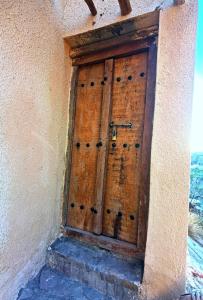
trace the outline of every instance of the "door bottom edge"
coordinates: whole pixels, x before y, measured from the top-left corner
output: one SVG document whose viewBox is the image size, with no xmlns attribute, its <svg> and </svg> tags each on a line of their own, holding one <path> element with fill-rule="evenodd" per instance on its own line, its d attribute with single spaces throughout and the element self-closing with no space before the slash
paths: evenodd
<svg viewBox="0 0 203 300">
<path fill-rule="evenodd" d="M 107 250 L 113 253 L 121 256 L 125 258 L 126 259 L 131 259 L 135 258 L 140 260 L 144 260 L 144 254 L 145 250 L 143 249 L 138 249 L 136 245 L 123 241 L 113 239 L 113 238 L 102 235 L 99 235 L 79 229 L 68 226 L 64 226 L 63 231 L 63 236 L 73 238 L 91 245 L 94 246 Z"/>
</svg>

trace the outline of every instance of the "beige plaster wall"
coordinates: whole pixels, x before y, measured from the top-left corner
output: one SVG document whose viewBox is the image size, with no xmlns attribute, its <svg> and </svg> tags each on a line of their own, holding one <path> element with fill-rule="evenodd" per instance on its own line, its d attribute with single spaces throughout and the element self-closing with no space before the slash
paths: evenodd
<svg viewBox="0 0 203 300">
<path fill-rule="evenodd" d="M 189 172 L 190 166 L 190 148 L 189 144 L 192 106 L 194 62 L 195 37 L 197 14 L 197 1 L 192 0 L 180 7 L 174 7 L 167 10 L 161 11 L 158 50 L 157 81 L 156 88 L 156 101 L 152 145 L 150 199 L 148 234 L 146 252 L 144 282 L 143 292 L 145 293 L 146 299 L 176 299 L 177 296 L 184 292 L 185 285 L 188 213 Z"/>
<path fill-rule="evenodd" d="M 53 7 L 58 20 L 60 20 L 60 24 L 65 36 L 67 36 L 83 32 L 94 29 L 113 23 L 136 16 L 153 11 L 156 9 L 164 8 L 165 9 L 173 5 L 173 0 L 135 0 L 131 0 L 132 11 L 129 15 L 125 16 L 121 16 L 118 0 L 94 0 L 95 5 L 98 13 L 95 17 L 91 16 L 88 8 L 84 0 L 53 0 Z"/>
<path fill-rule="evenodd" d="M 0 1 L 0 135 L 0 264 L 0 300 L 15 300 L 18 290 L 31 276 L 35 274 L 44 263 L 45 251 L 49 243 L 58 235 L 61 218 L 60 210 L 63 181 L 67 116 L 68 95 L 66 90 L 68 86 L 65 75 L 63 40 L 54 16 L 49 0 L 29 0 L 11 1 Z"/>
<path fill-rule="evenodd" d="M 0 18 L 0 142 L 1 146 L 0 203 L 0 299 L 14 300 L 18 290 L 25 282 L 37 272 L 44 262 L 46 246 L 58 235 L 61 221 L 61 204 L 63 185 L 67 129 L 68 90 L 71 67 L 65 68 L 63 42 L 62 37 L 96 28 L 126 18 L 152 11 L 160 5 L 164 10 L 161 15 L 157 76 L 156 103 L 152 149 L 149 229 L 142 296 L 148 299 L 168 299 L 183 290 L 184 285 L 187 221 L 187 194 L 189 186 L 189 151 L 188 144 L 191 110 L 194 41 L 196 18 L 196 0 L 187 0 L 187 5 L 169 9 L 173 1 L 167 0 L 161 5 L 162 0 L 132 0 L 133 11 L 128 17 L 121 17 L 117 0 L 94 0 L 99 11 L 96 17 L 90 16 L 88 9 L 83 0 L 43 0 L 18 1 L 1 1 Z"/>
</svg>

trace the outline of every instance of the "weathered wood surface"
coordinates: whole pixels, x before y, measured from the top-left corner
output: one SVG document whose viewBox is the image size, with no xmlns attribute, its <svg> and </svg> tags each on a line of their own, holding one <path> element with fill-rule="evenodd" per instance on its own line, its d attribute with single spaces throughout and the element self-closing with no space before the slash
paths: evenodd
<svg viewBox="0 0 203 300">
<path fill-rule="evenodd" d="M 145 40 L 139 41 L 131 41 L 130 43 L 119 45 L 121 46 L 117 47 L 116 46 L 106 50 L 102 50 L 98 52 L 90 54 L 89 54 L 73 59 L 72 62 L 73 65 L 81 65 L 102 61 L 102 60 L 110 58 L 114 56 L 129 55 L 145 49 L 149 48 L 151 42 L 150 38 Z"/>
<path fill-rule="evenodd" d="M 101 248 L 103 248 L 113 252 L 124 256 L 127 258 L 135 257 L 136 255 L 136 258 L 143 259 L 143 252 L 134 245 L 126 242 L 120 241 L 107 237 L 101 235 L 101 236 L 96 235 L 89 232 L 86 232 L 79 229 L 73 228 L 67 226 L 67 227 L 64 228 L 64 235 L 69 237 L 76 238 L 80 240 L 91 244 L 96 245 Z"/>
<path fill-rule="evenodd" d="M 107 169 L 107 180 L 105 192 L 103 230 L 103 234 L 118 239 L 137 244 L 139 196 L 141 166 L 142 140 L 144 121 L 147 69 L 147 51 L 139 54 L 131 56 L 115 59 L 115 64 L 113 85 L 112 94 L 112 113 L 111 120 L 116 124 L 123 124 L 132 123 L 132 128 L 117 128 L 117 139 L 112 142 L 112 131 L 110 131 L 109 138 L 109 151 Z M 147 158 L 146 164 L 150 163 Z"/>
<path fill-rule="evenodd" d="M 99 140 L 100 130 L 100 117 L 102 98 L 103 87 L 102 83 L 104 76 L 104 63 L 101 63 L 79 68 L 77 87 L 75 122 L 72 151 L 72 162 L 70 178 L 67 224 L 74 227 L 89 231 L 93 231 L 94 215 L 97 213 L 95 207 L 95 186 L 96 170 L 98 149 L 97 144 Z"/>
<path fill-rule="evenodd" d="M 80 232 L 80 238 L 89 239 L 106 247 L 105 240 L 111 241 L 115 240 L 116 246 L 123 243 L 132 244 L 137 253 L 144 253 L 146 239 L 149 195 L 149 180 L 152 127 L 153 119 L 156 64 L 156 39 L 152 38 L 141 42 L 135 42 L 124 45 L 118 49 L 114 48 L 92 56 L 85 57 L 78 69 L 78 79 L 76 88 L 75 119 L 72 128 L 73 135 L 72 140 L 72 154 L 71 165 L 68 199 L 67 225 L 75 230 L 78 235 L 78 230 L 87 233 L 88 237 Z M 113 129 L 109 126 L 112 121 L 116 124 L 124 124 L 132 123 L 132 128 L 117 128 L 117 136 L 115 141 L 111 140 Z M 95 237 L 94 233 L 101 235 Z M 104 60 L 110 56 L 112 58 Z"/>
<path fill-rule="evenodd" d="M 139 16 L 135 17 L 119 22 L 105 26 L 104 27 L 92 30 L 82 33 L 66 37 L 65 39 L 68 43 L 71 49 L 71 56 L 74 55 L 74 51 L 78 48 L 92 44 L 98 43 L 102 41 L 106 43 L 105 47 L 107 47 L 110 41 L 115 38 L 119 39 L 125 35 L 128 34 L 146 30 L 151 27 L 157 26 L 158 29 L 159 21 L 159 17 L 160 11 L 155 11 Z"/>
<path fill-rule="evenodd" d="M 96 7 L 95 6 L 93 0 L 84 0 L 88 6 L 92 15 L 95 16 L 97 13 Z"/>
<path fill-rule="evenodd" d="M 116 46 L 120 46 L 130 41 L 139 41 L 144 39 L 148 37 L 152 37 L 157 35 L 158 31 L 158 25 L 154 25 L 152 26 L 124 34 L 126 35 L 117 36 L 114 38 L 109 40 L 99 41 L 101 42 L 94 43 L 76 48 L 71 49 L 69 54 L 72 59 L 77 58 L 91 53 L 92 54 L 96 52 L 98 52 L 104 49 L 111 48 Z"/>
<path fill-rule="evenodd" d="M 120 7 L 121 11 L 121 15 L 124 16 L 128 14 L 132 11 L 132 6 L 131 8 L 130 0 L 118 0 Z"/>
<path fill-rule="evenodd" d="M 109 125 L 111 114 L 111 99 L 112 87 L 113 65 L 113 59 L 105 60 L 105 69 L 103 91 L 102 103 L 101 114 L 101 121 L 99 141 L 101 143 L 99 147 L 98 146 L 97 165 L 96 183 L 95 192 L 95 200 L 97 212 L 94 219 L 94 232 L 101 235 L 102 230 L 103 206 L 104 190 L 104 186 L 106 174 L 106 167 L 109 139 L 108 141 Z"/>
<path fill-rule="evenodd" d="M 75 117 L 75 105 L 77 89 L 75 88 L 77 83 L 78 75 L 78 67 L 76 66 L 77 67 L 73 67 L 71 83 L 70 94 L 69 112 L 68 137 L 68 145 L 66 155 L 66 169 L 65 178 L 64 193 L 63 214 L 62 221 L 63 225 L 66 225 L 67 219 L 68 203 L 67 201 L 69 188 L 70 180 L 70 174 L 71 166 L 72 154 L 71 156 L 72 150 L 72 139 L 74 131 Z"/>
<path fill-rule="evenodd" d="M 145 246 L 147 235 L 147 226 L 149 202 L 150 177 L 150 172 L 151 150 L 152 133 L 153 125 L 154 107 L 155 95 L 156 75 L 157 49 L 156 42 L 155 40 L 149 49 L 148 54 L 148 62 L 147 60 L 148 69 L 146 87 L 146 102 L 144 116 L 144 124 L 142 140 L 142 148 L 141 165 L 140 174 L 141 178 L 140 183 L 139 200 L 140 198 L 139 205 L 139 209 L 138 232 L 138 248 L 145 248 Z"/>
</svg>

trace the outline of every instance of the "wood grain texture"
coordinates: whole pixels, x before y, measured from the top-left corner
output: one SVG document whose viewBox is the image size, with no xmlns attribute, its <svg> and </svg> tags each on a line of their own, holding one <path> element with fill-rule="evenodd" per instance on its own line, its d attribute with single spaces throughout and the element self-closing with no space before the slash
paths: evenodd
<svg viewBox="0 0 203 300">
<path fill-rule="evenodd" d="M 98 151 L 96 146 L 99 140 L 100 132 L 100 117 L 102 98 L 103 85 L 102 84 L 104 76 L 104 64 L 102 63 L 79 68 L 77 87 L 75 122 L 72 152 L 72 161 L 70 181 L 67 223 L 68 225 L 89 231 L 93 231 L 94 218 L 95 214 L 95 180 L 96 176 L 97 154 Z"/>
<path fill-rule="evenodd" d="M 88 6 L 92 15 L 95 16 L 96 16 L 97 12 L 96 8 L 94 4 L 93 0 L 84 0 Z"/>
<path fill-rule="evenodd" d="M 66 171 L 65 175 L 64 194 L 63 210 L 62 223 L 64 227 L 67 223 L 67 219 L 68 203 L 67 201 L 69 189 L 70 179 L 70 174 L 72 157 L 71 152 L 72 154 L 72 137 L 74 132 L 75 114 L 75 106 L 77 89 L 75 88 L 76 86 L 78 75 L 78 67 L 73 67 L 72 73 L 71 84 L 70 93 L 69 114 L 68 135 L 68 145 L 66 155 Z"/>
<path fill-rule="evenodd" d="M 160 11 L 156 10 L 155 11 L 134 17 L 115 23 L 82 33 L 77 34 L 66 37 L 65 40 L 73 51 L 80 47 L 87 46 L 93 44 L 99 44 L 101 41 L 106 42 L 104 49 L 108 47 L 108 46 L 114 38 L 118 39 L 122 39 L 126 35 L 128 34 L 146 30 L 151 27 L 156 26 L 158 27 L 159 23 L 159 19 Z M 126 42 L 130 42 L 129 38 Z"/>
<path fill-rule="evenodd" d="M 147 236 L 147 226 L 149 202 L 150 178 L 150 172 L 151 150 L 151 146 L 153 125 L 153 121 L 155 100 L 156 71 L 157 51 L 156 40 L 151 46 L 148 53 L 148 72 L 147 76 L 146 97 L 146 102 L 144 118 L 144 126 L 142 142 L 141 172 L 141 181 L 139 197 L 140 197 L 139 206 L 138 236 L 138 247 L 144 249 L 145 249 L 146 240 Z"/>
<path fill-rule="evenodd" d="M 147 224 L 149 200 L 149 186 L 151 143 L 155 92 L 156 68 L 156 40 L 152 38 L 136 44 L 136 48 L 130 43 L 118 51 L 116 48 L 112 51 L 105 54 L 102 62 L 93 63 L 95 56 L 90 64 L 80 65 L 74 69 L 72 85 L 76 84 L 75 91 L 72 86 L 70 111 L 73 116 L 70 120 L 69 139 L 73 142 L 69 144 L 69 148 L 67 156 L 69 168 L 67 171 L 64 195 L 68 196 L 68 205 L 64 206 L 67 214 L 67 222 L 62 223 L 69 226 L 68 232 L 72 235 L 113 251 L 119 251 L 119 244 L 124 254 L 127 245 L 136 254 L 144 253 L 147 233 Z M 109 125 L 112 121 L 116 124 L 123 124 L 132 123 L 132 128 L 118 127 L 116 141 L 112 141 L 112 129 Z M 112 58 L 105 60 L 111 53 Z"/>
<path fill-rule="evenodd" d="M 107 154 L 109 141 L 108 138 L 109 129 L 109 125 L 111 110 L 111 98 L 112 88 L 113 66 L 113 59 L 105 60 L 105 71 L 104 78 L 103 95 L 102 99 L 101 118 L 100 135 L 99 139 L 100 143 L 102 143 L 100 147 L 98 147 L 97 164 L 96 182 L 95 193 L 95 200 L 97 213 L 94 219 L 94 232 L 101 235 L 102 229 L 103 205 L 104 183 L 106 174 L 106 170 Z"/>
<path fill-rule="evenodd" d="M 117 128 L 117 140 L 109 142 L 109 151 L 107 169 L 107 174 L 104 205 L 103 234 L 105 235 L 136 244 L 137 242 L 138 218 L 139 196 L 141 165 L 142 139 L 144 123 L 145 97 L 147 70 L 147 51 L 136 55 L 115 59 L 114 66 L 115 64 L 112 94 L 112 113 L 111 120 L 116 124 L 125 124 L 129 122 L 133 124 L 132 128 Z M 110 131 L 109 139 L 111 140 L 112 136 Z"/>
<path fill-rule="evenodd" d="M 127 42 L 132 41 L 138 41 L 143 40 L 143 38 L 152 37 L 157 35 L 158 31 L 158 25 L 151 25 L 153 26 L 149 26 L 142 29 L 137 29 L 136 31 L 132 31 L 123 35 L 118 35 L 111 39 L 104 40 L 75 48 L 72 48 L 68 54 L 72 58 L 77 58 L 91 53 L 92 54 L 94 53 L 105 49 L 106 52 L 107 48 L 111 48 L 116 46 L 120 46 L 119 47 Z"/>
<path fill-rule="evenodd" d="M 119 47 L 114 46 L 116 47 L 109 48 L 106 50 L 102 50 L 92 54 L 88 54 L 74 59 L 72 61 L 73 66 L 80 65 L 88 64 L 90 63 L 103 61 L 103 60 L 117 56 L 129 55 L 138 52 L 142 51 L 149 48 L 151 43 L 154 38 L 144 40 L 140 41 L 132 41 L 129 43 L 120 45 Z"/>
<path fill-rule="evenodd" d="M 79 229 L 73 228 L 67 226 L 67 227 L 64 228 L 64 235 L 70 237 L 79 239 L 79 240 L 108 250 L 123 256 L 127 259 L 130 259 L 135 257 L 142 260 L 144 259 L 143 252 L 138 249 L 135 245 L 125 242 L 116 240 L 108 237 L 96 235 L 89 232 L 86 232 Z"/>
<path fill-rule="evenodd" d="M 132 11 L 132 6 L 131 8 L 130 0 L 118 0 L 120 7 L 121 11 L 121 15 L 124 16 L 128 14 Z"/>
</svg>

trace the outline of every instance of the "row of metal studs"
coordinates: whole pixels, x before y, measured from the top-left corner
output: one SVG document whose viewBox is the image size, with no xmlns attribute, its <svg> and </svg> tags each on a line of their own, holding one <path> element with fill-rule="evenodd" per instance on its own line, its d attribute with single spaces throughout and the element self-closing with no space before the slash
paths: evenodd
<svg viewBox="0 0 203 300">
<path fill-rule="evenodd" d="M 101 85 L 104 85 L 105 84 L 105 80 L 106 82 L 108 78 L 106 77 L 105 76 L 103 81 L 101 81 Z M 90 86 L 94 86 L 94 84 L 96 83 L 92 82 L 91 81 Z M 84 87 L 86 85 L 83 83 L 82 82 L 81 87 Z"/>
<path fill-rule="evenodd" d="M 102 142 L 100 142 L 96 144 L 96 147 L 101 147 L 102 146 Z M 126 144 L 125 142 L 123 145 L 123 148 L 127 148 L 128 146 L 127 142 Z M 76 142 L 76 147 L 79 148 L 81 144 L 78 142 L 77 144 Z M 136 143 L 135 146 L 137 148 L 141 147 L 140 146 L 140 144 Z M 116 147 L 116 143 L 112 143 L 112 147 L 115 148 Z M 86 147 L 90 147 L 90 144 L 88 143 L 87 142 Z"/>
<path fill-rule="evenodd" d="M 105 76 L 103 81 L 101 81 L 101 85 L 104 85 L 106 80 L 107 80 L 107 76 L 106 78 Z M 144 77 L 145 75 L 144 71 L 143 73 L 142 71 L 140 74 L 140 77 Z M 122 81 L 121 80 L 121 77 L 117 77 L 116 80 L 118 82 Z M 132 80 L 134 78 L 131 76 L 132 75 L 128 76 L 128 80 Z M 91 81 L 90 86 L 94 86 L 95 84 L 96 83 L 92 82 Z M 81 87 L 84 87 L 86 85 L 83 83 L 82 82 Z"/>
<path fill-rule="evenodd" d="M 140 74 L 140 77 L 144 77 L 145 75 L 144 71 L 143 73 L 142 71 Z M 118 82 L 122 81 L 121 80 L 121 77 L 117 77 L 116 80 Z M 132 80 L 134 78 L 131 76 L 132 75 L 128 76 L 128 80 Z"/>
<path fill-rule="evenodd" d="M 98 148 L 102 146 L 102 142 L 100 142 L 96 144 L 97 149 Z M 79 148 L 81 144 L 78 142 L 76 144 L 77 149 L 78 148 Z M 88 143 L 87 142 L 86 147 L 90 147 L 90 144 Z"/>
<path fill-rule="evenodd" d="M 122 212 L 118 212 L 117 216 L 121 218 L 123 216 Z M 134 220 L 136 218 L 132 215 L 129 216 L 131 220 Z M 110 211 L 112 210 L 108 209 L 105 211 L 109 214 L 112 212 Z"/>
<path fill-rule="evenodd" d="M 92 212 L 96 214 L 97 214 L 97 210 L 93 207 L 90 208 L 91 212 Z M 120 217 L 124 216 L 123 215 L 122 212 L 118 212 L 117 216 Z M 133 220 L 136 218 L 132 215 L 129 216 L 131 220 Z M 80 205 L 80 209 L 83 210 L 85 208 L 84 205 Z M 112 210 L 108 209 L 105 211 L 109 214 L 112 212 L 110 211 Z M 75 204 L 73 203 L 71 203 L 71 207 L 74 208 L 75 206 Z"/>
<path fill-rule="evenodd" d="M 90 210 L 94 213 L 97 214 L 97 210 L 93 207 L 92 206 Z M 82 210 L 86 207 L 84 205 L 80 205 L 80 209 Z M 71 203 L 71 208 L 74 208 L 75 206 L 75 204 L 73 203 Z"/>
<path fill-rule="evenodd" d="M 128 146 L 128 144 L 124 143 L 123 146 L 123 148 L 127 148 Z M 137 148 L 141 147 L 140 146 L 140 144 L 136 143 L 135 146 Z M 115 148 L 116 147 L 116 143 L 112 143 L 112 147 Z"/>
</svg>

